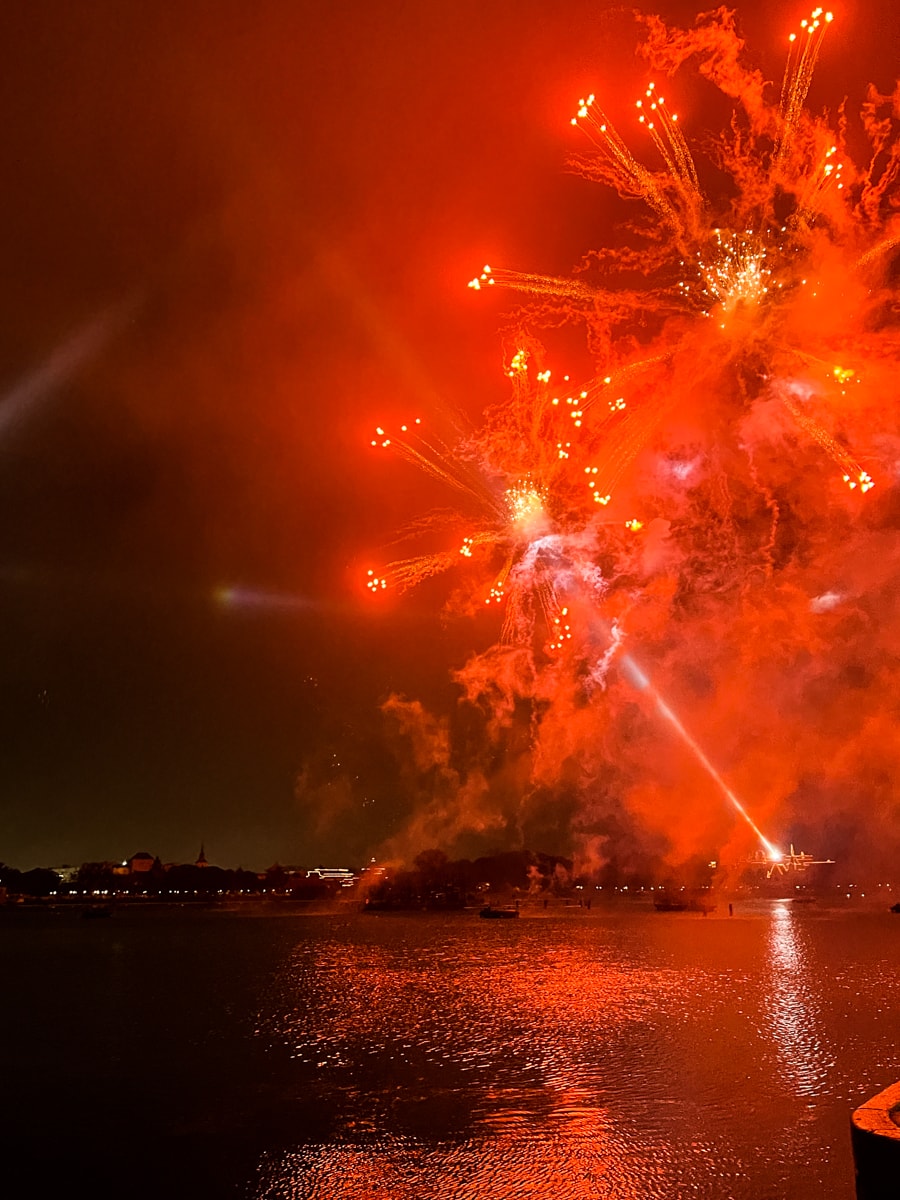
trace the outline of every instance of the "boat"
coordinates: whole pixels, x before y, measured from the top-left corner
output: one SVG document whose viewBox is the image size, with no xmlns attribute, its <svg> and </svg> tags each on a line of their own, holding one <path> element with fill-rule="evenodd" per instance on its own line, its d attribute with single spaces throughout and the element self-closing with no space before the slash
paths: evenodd
<svg viewBox="0 0 900 1200">
<path fill-rule="evenodd" d="M 479 911 L 479 917 L 486 919 L 503 919 L 518 918 L 519 914 L 518 907 L 512 908 L 507 907 L 501 908 L 495 908 L 489 905 Z"/>
</svg>

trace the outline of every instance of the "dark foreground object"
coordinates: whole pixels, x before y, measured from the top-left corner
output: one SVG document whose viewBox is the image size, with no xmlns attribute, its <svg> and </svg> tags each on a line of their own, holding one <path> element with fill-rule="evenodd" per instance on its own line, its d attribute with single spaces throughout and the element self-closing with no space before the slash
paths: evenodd
<svg viewBox="0 0 900 1200">
<path fill-rule="evenodd" d="M 856 1200 L 895 1200 L 900 1194 L 900 1092 L 900 1082 L 886 1089 L 855 1110 L 851 1118 L 851 1138 L 856 1176 Z"/>
<path fill-rule="evenodd" d="M 479 916 L 486 919 L 502 919 L 517 918 L 519 913 L 517 908 L 493 908 L 489 906 L 480 911 Z"/>
<path fill-rule="evenodd" d="M 708 894 L 675 894 L 663 893 L 654 899 L 654 909 L 659 912 L 701 912 L 704 916 L 716 910 L 716 903 L 709 898 Z"/>
</svg>

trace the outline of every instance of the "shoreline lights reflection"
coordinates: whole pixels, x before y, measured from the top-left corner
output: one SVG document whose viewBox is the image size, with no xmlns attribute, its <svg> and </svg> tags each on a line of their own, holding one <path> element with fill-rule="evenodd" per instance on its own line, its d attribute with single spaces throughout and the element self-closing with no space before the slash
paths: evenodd
<svg viewBox="0 0 900 1200">
<path fill-rule="evenodd" d="M 823 1032 L 813 985 L 811 981 L 804 929 L 789 906 L 779 901 L 774 907 L 768 929 L 768 983 L 766 999 L 766 1022 L 779 1073 L 798 1096 L 815 1097 L 826 1091 L 829 1074 L 834 1065 L 834 1054 Z"/>
</svg>

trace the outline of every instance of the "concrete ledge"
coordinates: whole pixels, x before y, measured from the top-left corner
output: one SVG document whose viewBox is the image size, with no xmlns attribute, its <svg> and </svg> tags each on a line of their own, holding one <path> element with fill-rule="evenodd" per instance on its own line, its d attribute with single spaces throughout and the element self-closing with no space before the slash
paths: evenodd
<svg viewBox="0 0 900 1200">
<path fill-rule="evenodd" d="M 856 1200 L 896 1200 L 900 1193 L 900 1082 L 889 1087 L 855 1110 L 851 1118 L 851 1138 L 856 1175 Z"/>
</svg>

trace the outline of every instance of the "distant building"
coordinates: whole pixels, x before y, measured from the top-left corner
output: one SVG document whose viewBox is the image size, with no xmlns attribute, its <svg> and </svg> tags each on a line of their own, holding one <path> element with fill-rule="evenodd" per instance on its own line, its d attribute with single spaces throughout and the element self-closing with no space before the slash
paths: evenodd
<svg viewBox="0 0 900 1200">
<path fill-rule="evenodd" d="M 131 857 L 127 862 L 128 871 L 132 874 L 144 874 L 151 871 L 155 861 L 154 856 L 146 852 L 138 852 Z"/>
<path fill-rule="evenodd" d="M 198 857 L 194 865 L 198 868 L 205 868 L 209 865 L 205 854 L 204 845 L 202 842 L 201 844 Z"/>
</svg>

